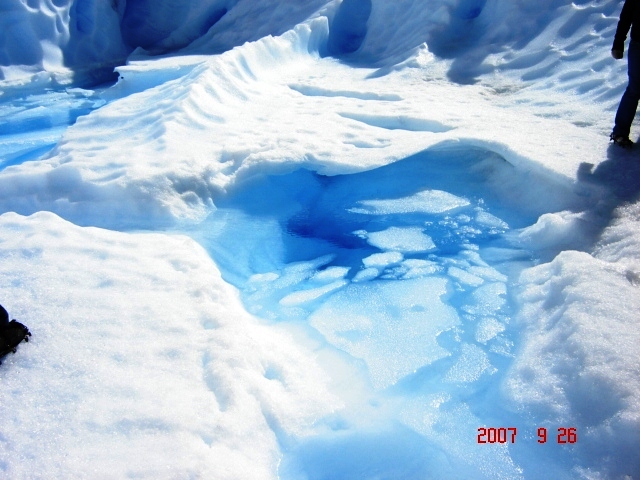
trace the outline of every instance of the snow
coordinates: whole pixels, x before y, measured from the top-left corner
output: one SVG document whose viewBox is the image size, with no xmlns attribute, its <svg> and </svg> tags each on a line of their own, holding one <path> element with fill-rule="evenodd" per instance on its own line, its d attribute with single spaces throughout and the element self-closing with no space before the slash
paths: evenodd
<svg viewBox="0 0 640 480">
<path fill-rule="evenodd" d="M 219 478 L 269 478 L 278 462 L 279 448 L 273 426 L 300 435 L 318 417 L 332 412 L 340 403 L 327 389 L 327 378 L 308 351 L 293 342 L 290 336 L 262 325 L 242 309 L 236 290 L 220 280 L 219 271 L 201 247 L 188 237 L 157 234 L 133 234 L 75 226 L 50 213 L 42 212 L 26 218 L 8 212 L 2 216 L 2 298 L 11 298 L 11 314 L 29 323 L 38 339 L 28 344 L 29 356 L 8 358 L 3 362 L 2 403 L 3 407 L 2 468 L 6 477 L 27 478 L 40 473 L 56 478 L 71 476 L 151 477 L 201 475 Z M 174 460 L 166 460 L 168 451 L 175 452 Z"/>
<path fill-rule="evenodd" d="M 323 479 L 327 478 L 460 479 L 640 479 L 640 340 L 637 325 L 640 302 L 640 188 L 637 155 L 606 144 L 615 109 L 626 82 L 626 61 L 616 62 L 609 55 L 621 0 L 547 0 L 535 3 L 486 0 L 313 1 L 237 0 L 182 1 L 6 0 L 0 22 L 0 302 L 34 334 L 0 365 L 0 474 L 8 478 L 108 478 Z M 518 428 L 516 443 L 478 444 L 480 428 Z M 577 428 L 577 443 L 558 444 L 559 428 Z M 540 426 L 549 431 L 547 444 L 537 443 Z"/>
</svg>

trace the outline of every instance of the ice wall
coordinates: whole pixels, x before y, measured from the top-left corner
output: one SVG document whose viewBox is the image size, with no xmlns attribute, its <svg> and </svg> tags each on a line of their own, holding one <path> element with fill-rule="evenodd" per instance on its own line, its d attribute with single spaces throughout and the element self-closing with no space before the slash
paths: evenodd
<svg viewBox="0 0 640 480">
<path fill-rule="evenodd" d="M 21 83 L 45 79 L 63 83 L 75 81 L 85 83 L 91 79 L 90 75 L 103 70 L 112 71 L 114 65 L 124 62 L 131 49 L 123 43 L 120 33 L 120 22 L 116 2 L 96 0 L 32 0 L 26 1 L 10 0 L 4 3 L 0 17 L 0 79 Z"/>
<path fill-rule="evenodd" d="M 152 0 L 128 0 L 122 17 L 121 27 L 123 38 L 129 46 L 155 50 L 171 50 L 183 47 L 204 34 L 216 23 L 236 4 L 239 0 L 209 0 L 205 2 L 187 2 L 180 0 L 167 0 L 160 2 Z"/>
<path fill-rule="evenodd" d="M 328 2 L 324 0 L 302 2 L 295 0 L 280 1 L 270 0 L 259 2 L 244 0 L 208 0 L 203 2 L 168 0 L 157 1 L 145 0 L 10 0 L 3 5 L 0 20 L 0 80 L 16 82 L 21 86 L 28 82 L 51 80 L 60 83 L 83 83 L 100 81 L 118 65 L 124 64 L 129 54 L 138 47 L 153 55 L 171 52 L 186 47 L 199 38 L 190 53 L 218 53 L 269 35 L 280 35 L 306 19 Z"/>
<path fill-rule="evenodd" d="M 516 3 L 505 0 L 400 0 L 393 2 L 378 0 L 285 0 L 209 0 L 205 1 L 149 0 L 8 0 L 0 20 L 0 80 L 24 81 L 51 77 L 59 82 L 88 81 L 92 71 L 101 80 L 114 66 L 124 64 L 129 53 L 138 48 L 153 55 L 181 50 L 199 54 L 220 53 L 270 35 L 277 36 L 315 16 L 326 16 L 331 27 L 322 52 L 351 62 L 381 67 L 380 75 L 413 56 L 417 48 L 425 44 L 440 58 L 450 59 L 449 78 L 460 83 L 474 83 L 480 76 L 495 72 L 516 72 L 524 81 L 566 82 L 569 88 L 592 90 L 597 98 L 619 97 L 619 87 L 610 85 L 608 54 L 621 0 L 594 1 L 544 0 L 542 4 Z M 573 62 L 582 57 L 576 49 L 588 43 L 594 52 L 592 77 L 598 77 L 590 83 L 575 86 Z"/>
<path fill-rule="evenodd" d="M 408 59 L 416 48 L 424 44 L 437 56 L 451 61 L 448 73 L 449 78 L 459 83 L 473 83 L 484 74 L 512 72 L 526 82 L 547 80 L 549 86 L 595 74 L 599 78 L 578 93 L 605 87 L 594 96 L 604 97 L 613 90 L 613 97 L 619 97 L 620 92 L 610 85 L 612 76 L 608 75 L 610 61 L 609 52 L 622 2 L 618 0 L 590 1 L 551 0 L 514 2 L 507 0 L 439 0 L 428 2 L 412 0 L 400 0 L 392 2 L 373 0 L 365 31 L 358 34 L 364 37 L 358 49 L 353 52 L 342 52 L 348 61 L 381 67 L 380 74 Z M 576 75 L 575 61 L 583 59 L 585 45 L 591 51 L 593 70 Z M 354 14 L 350 26 L 359 24 Z M 340 22 L 334 21 L 334 26 L 339 28 Z M 616 69 L 616 76 L 624 72 Z M 339 13 L 348 9 L 340 8 Z"/>
</svg>

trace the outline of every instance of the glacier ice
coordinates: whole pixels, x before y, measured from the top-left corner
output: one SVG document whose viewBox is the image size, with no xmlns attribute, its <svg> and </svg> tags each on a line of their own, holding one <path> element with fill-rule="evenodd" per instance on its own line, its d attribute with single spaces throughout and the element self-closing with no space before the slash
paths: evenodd
<svg viewBox="0 0 640 480">
<path fill-rule="evenodd" d="M 637 218 L 638 168 L 632 156 L 607 148 L 605 133 L 625 82 L 625 64 L 611 60 L 609 50 L 620 2 L 546 0 L 534 8 L 508 1 L 439 0 L 426 9 L 422 1 L 290 1 L 120 2 L 32 0 L 6 3 L 0 23 L 0 214 L 0 294 L 13 315 L 33 326 L 34 340 L 2 367 L 0 473 L 10 478 L 94 476 L 97 470 L 121 477 L 293 478 L 635 478 L 638 467 L 637 287 L 640 276 Z M 478 427 L 518 427 L 515 444 L 478 445 Z M 564 446 L 556 441 L 558 427 L 577 427 L 579 442 Z M 550 442 L 538 444 L 537 428 L 548 428 Z M 112 76 L 116 65 L 117 83 L 89 86 Z M 174 459 L 156 452 L 176 451 Z"/>
</svg>

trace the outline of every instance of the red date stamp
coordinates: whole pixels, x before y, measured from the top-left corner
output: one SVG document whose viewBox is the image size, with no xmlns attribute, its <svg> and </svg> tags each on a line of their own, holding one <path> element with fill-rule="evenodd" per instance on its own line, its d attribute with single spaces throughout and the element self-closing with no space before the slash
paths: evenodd
<svg viewBox="0 0 640 480">
<path fill-rule="evenodd" d="M 516 427 L 502 427 L 498 428 L 490 427 L 478 427 L 477 444 L 496 444 L 494 443 L 504 444 L 508 443 L 515 444 L 518 431 Z M 556 439 L 558 444 L 572 444 L 576 443 L 578 439 L 577 430 L 575 427 L 558 427 Z M 542 444 L 547 442 L 549 437 L 547 428 L 541 427 L 537 429 L 537 443 Z"/>
</svg>

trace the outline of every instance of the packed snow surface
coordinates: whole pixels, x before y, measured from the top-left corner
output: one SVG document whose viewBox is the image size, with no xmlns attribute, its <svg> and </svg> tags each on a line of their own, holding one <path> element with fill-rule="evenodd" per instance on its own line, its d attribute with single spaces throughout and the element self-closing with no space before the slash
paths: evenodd
<svg viewBox="0 0 640 480">
<path fill-rule="evenodd" d="M 0 476 L 4 478 L 419 479 L 640 479 L 640 157 L 606 143 L 615 109 L 626 84 L 626 61 L 616 62 L 608 55 L 623 1 L 383 0 L 225 0 L 191 1 L 5 0 L 0 10 L 0 303 L 34 335 L 0 364 Z"/>
</svg>

